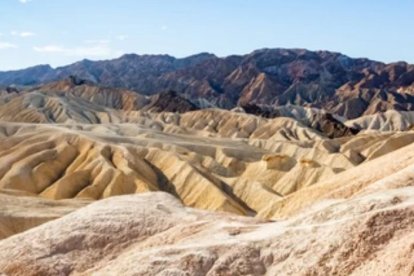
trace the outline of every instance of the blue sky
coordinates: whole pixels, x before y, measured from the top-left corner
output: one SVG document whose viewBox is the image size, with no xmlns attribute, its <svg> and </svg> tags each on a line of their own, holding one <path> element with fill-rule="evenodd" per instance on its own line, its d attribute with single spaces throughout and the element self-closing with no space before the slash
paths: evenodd
<svg viewBox="0 0 414 276">
<path fill-rule="evenodd" d="M 152 54 L 168 54 L 181 57 L 201 52 L 211 52 L 221 56 L 232 54 L 244 54 L 263 47 L 304 48 L 315 50 L 321 49 L 341 52 L 352 57 L 366 57 L 387 62 L 402 60 L 414 63 L 414 1 L 410 0 L 279 0 L 99 0 L 0 0 L 0 70 L 16 69 L 38 64 L 64 65 L 86 58 L 94 60 L 115 58 L 125 53 Z"/>
</svg>

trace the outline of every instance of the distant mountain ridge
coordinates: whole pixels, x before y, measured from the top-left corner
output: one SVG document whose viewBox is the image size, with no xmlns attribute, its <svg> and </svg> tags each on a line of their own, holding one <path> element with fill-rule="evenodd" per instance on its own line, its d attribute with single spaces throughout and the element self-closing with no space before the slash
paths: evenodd
<svg viewBox="0 0 414 276">
<path fill-rule="evenodd" d="M 37 66 L 18 71 L 0 72 L 0 86 L 19 85 L 35 85 L 63 79 L 72 75 L 104 86 L 129 89 L 145 95 L 153 95 L 163 91 L 175 91 L 194 101 L 204 101 L 206 105 L 229 109 L 246 104 L 282 106 L 289 104 L 314 107 L 351 119 L 389 110 L 414 111 L 414 66 L 403 62 L 387 64 L 362 58 L 351 58 L 339 53 L 324 51 L 310 51 L 302 49 L 261 49 L 246 55 L 237 55 L 221 58 L 209 53 L 200 54 L 178 59 L 168 55 L 141 55 L 129 54 L 113 60 L 99 61 L 84 60 L 70 65 L 54 69 L 47 65 Z"/>
</svg>

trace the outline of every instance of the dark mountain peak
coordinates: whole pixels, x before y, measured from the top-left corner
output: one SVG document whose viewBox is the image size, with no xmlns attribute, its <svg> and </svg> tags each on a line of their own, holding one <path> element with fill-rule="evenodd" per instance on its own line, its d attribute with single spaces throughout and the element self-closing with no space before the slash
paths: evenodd
<svg viewBox="0 0 414 276">
<path fill-rule="evenodd" d="M 38 65 L 30 67 L 27 69 L 38 70 L 53 70 L 53 68 L 48 64 L 40 64 L 42 65 Z"/>
<path fill-rule="evenodd" d="M 125 54 L 123 55 L 118 59 L 123 60 L 131 61 L 142 60 L 152 60 L 161 59 L 168 60 L 172 60 L 176 59 L 172 56 L 165 54 L 160 54 L 156 55 L 146 54 L 141 55 L 133 53 L 129 53 L 131 54 Z"/>
<path fill-rule="evenodd" d="M 327 54 L 331 54 L 334 52 L 327 51 L 312 51 L 302 48 L 264 48 L 253 51 L 248 56 L 272 55 L 286 55 L 301 56 L 310 54 L 313 55 L 319 55 L 323 52 Z"/>
<path fill-rule="evenodd" d="M 218 57 L 214 54 L 206 52 L 203 52 L 201 53 L 189 56 L 180 59 L 183 60 L 185 59 L 190 60 L 200 60 L 213 59 Z"/>
<path fill-rule="evenodd" d="M 144 109 L 149 111 L 156 112 L 175 112 L 182 113 L 190 111 L 198 110 L 199 108 L 193 103 L 191 101 L 180 95 L 175 91 L 169 90 L 157 94 L 151 97 L 150 102 Z"/>
<path fill-rule="evenodd" d="M 133 53 L 129 53 L 125 54 L 116 59 L 117 60 L 134 60 L 140 57 L 140 55 Z"/>
<path fill-rule="evenodd" d="M 84 59 L 82 60 L 76 63 L 78 63 L 84 65 L 90 65 L 94 63 L 94 61 L 88 59 Z"/>
<path fill-rule="evenodd" d="M 79 77 L 74 75 L 71 75 L 65 80 L 69 83 L 75 86 L 86 85 L 94 85 L 94 82 L 93 82 L 89 80 L 83 79 Z"/>
</svg>

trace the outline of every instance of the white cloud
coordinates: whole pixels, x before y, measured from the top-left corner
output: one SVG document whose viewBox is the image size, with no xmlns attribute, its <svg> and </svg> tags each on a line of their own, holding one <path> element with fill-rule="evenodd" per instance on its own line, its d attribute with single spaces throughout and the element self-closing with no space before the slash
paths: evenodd
<svg viewBox="0 0 414 276">
<path fill-rule="evenodd" d="M 118 35 L 117 38 L 118 40 L 123 41 L 127 39 L 129 37 L 126 35 Z"/>
<path fill-rule="evenodd" d="M 164 31 L 166 31 L 168 28 L 168 26 L 164 25 L 162 27 L 161 25 L 161 30 Z"/>
<path fill-rule="evenodd" d="M 30 2 L 33 0 L 18 0 L 20 3 L 25 4 Z"/>
<path fill-rule="evenodd" d="M 98 45 L 93 45 L 86 47 L 76 47 L 72 48 L 64 47 L 57 45 L 52 45 L 40 46 L 42 47 L 37 46 L 33 47 L 33 50 L 40 53 L 59 54 L 68 56 L 85 57 L 106 57 L 110 56 L 114 53 L 109 46 L 105 44 L 96 44 Z"/>
<path fill-rule="evenodd" d="M 24 32 L 12 31 L 11 34 L 12 36 L 16 36 L 24 38 L 35 36 L 36 34 L 32 32 L 22 31 Z"/>
<path fill-rule="evenodd" d="M 46 45 L 48 46 L 36 47 L 38 46 L 33 47 L 34 50 L 38 52 L 47 53 L 61 53 L 65 51 L 66 50 L 62 47 L 54 45 Z"/>
<path fill-rule="evenodd" d="M 7 42 L 0 42 L 0 50 L 3 49 L 10 49 L 17 48 L 17 45 Z"/>
</svg>

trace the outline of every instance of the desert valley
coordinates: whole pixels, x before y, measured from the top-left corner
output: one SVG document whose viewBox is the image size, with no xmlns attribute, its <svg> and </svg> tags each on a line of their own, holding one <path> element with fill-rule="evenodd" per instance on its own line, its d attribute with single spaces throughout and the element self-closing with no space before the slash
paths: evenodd
<svg viewBox="0 0 414 276">
<path fill-rule="evenodd" d="M 387 64 L 366 59 L 354 59 L 338 53 L 297 49 L 261 49 L 246 55 L 235 55 L 222 58 L 205 53 L 179 59 L 165 55 L 125 55 L 117 59 L 102 61 L 85 60 L 56 69 L 43 65 L 16 71 L 0 72 L 0 271 L 5 275 L 406 275 L 414 274 L 414 143 L 414 66 L 403 62 Z"/>
</svg>

